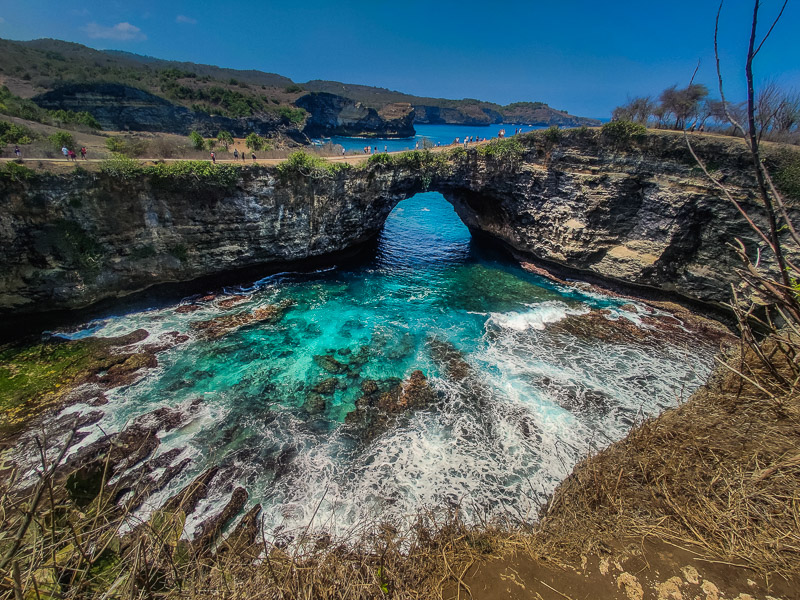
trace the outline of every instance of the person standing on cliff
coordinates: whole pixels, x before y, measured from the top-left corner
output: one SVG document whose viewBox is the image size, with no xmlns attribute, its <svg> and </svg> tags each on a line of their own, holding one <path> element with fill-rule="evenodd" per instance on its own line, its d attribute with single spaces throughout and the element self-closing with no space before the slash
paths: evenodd
<svg viewBox="0 0 800 600">
<path fill-rule="evenodd" d="M 257 162 L 255 161 L 257 160 L 255 152 L 252 152 L 252 158 L 253 162 Z M 244 158 L 243 159 L 244 161 Z"/>
<path fill-rule="evenodd" d="M 15 155 L 17 159 L 20 159 L 21 157 L 21 151 L 18 145 L 15 145 L 14 152 Z"/>
<path fill-rule="evenodd" d="M 210 157 L 213 164 L 217 163 L 216 162 L 215 154 L 213 151 L 210 153 Z"/>
<path fill-rule="evenodd" d="M 80 153 L 83 160 L 86 160 L 87 149 L 85 147 L 81 147 L 80 149 Z"/>
<path fill-rule="evenodd" d="M 236 150 L 235 148 L 233 153 L 234 157 L 234 160 L 237 161 L 239 156 L 237 148 Z"/>
<path fill-rule="evenodd" d="M 63 146 L 61 150 L 62 154 L 64 155 L 65 159 L 69 160 L 69 151 L 66 146 Z"/>
</svg>

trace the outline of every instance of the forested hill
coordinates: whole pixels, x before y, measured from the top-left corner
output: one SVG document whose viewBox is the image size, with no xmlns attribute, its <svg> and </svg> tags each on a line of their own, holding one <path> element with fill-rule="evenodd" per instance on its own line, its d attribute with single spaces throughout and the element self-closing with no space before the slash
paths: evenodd
<svg viewBox="0 0 800 600">
<path fill-rule="evenodd" d="M 340 95 L 379 110 L 390 103 L 405 102 L 415 106 L 417 123 L 487 124 L 505 122 L 570 126 L 583 124 L 592 125 L 598 122 L 556 110 L 541 102 L 520 102 L 505 106 L 473 99 L 456 100 L 415 96 L 382 88 L 329 81 L 314 80 L 300 85 L 281 75 L 255 70 L 237 70 L 208 65 L 166 60 L 113 50 L 100 51 L 75 43 L 51 39 L 16 41 L 0 39 L 0 84 L 5 85 L 16 95 L 29 98 L 68 84 L 101 82 L 116 83 L 139 88 L 195 111 L 235 118 L 271 112 L 292 116 L 285 112 L 294 107 L 294 101 L 307 92 L 322 91 Z"/>
</svg>

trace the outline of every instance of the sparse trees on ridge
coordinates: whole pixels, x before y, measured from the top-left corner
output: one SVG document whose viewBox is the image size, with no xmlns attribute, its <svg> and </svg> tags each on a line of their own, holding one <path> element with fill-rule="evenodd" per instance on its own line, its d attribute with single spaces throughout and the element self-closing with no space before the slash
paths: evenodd
<svg viewBox="0 0 800 600">
<path fill-rule="evenodd" d="M 709 89 L 703 84 L 692 83 L 684 88 L 673 85 L 660 93 L 657 101 L 648 95 L 630 98 L 626 103 L 615 108 L 612 112 L 612 121 L 627 121 L 662 128 L 693 130 L 713 126 L 723 133 L 736 134 L 729 123 L 729 116 L 740 123 L 746 121 L 747 102 L 736 103 L 709 98 Z M 770 83 L 762 87 L 755 98 L 754 115 L 759 138 L 800 144 L 800 93 L 781 89 L 776 83 Z"/>
</svg>

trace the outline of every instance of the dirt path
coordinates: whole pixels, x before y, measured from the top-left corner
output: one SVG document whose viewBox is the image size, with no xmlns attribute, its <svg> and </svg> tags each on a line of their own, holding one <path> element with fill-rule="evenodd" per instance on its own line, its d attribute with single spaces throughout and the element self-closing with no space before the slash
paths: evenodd
<svg viewBox="0 0 800 600">
<path fill-rule="evenodd" d="M 52 158 L 41 158 L 37 157 L 27 158 L 23 155 L 22 164 L 30 168 L 57 173 L 65 173 L 78 166 L 94 171 L 108 158 L 95 158 L 68 160 L 62 157 Z M 273 166 L 285 161 L 287 157 L 277 158 L 265 158 L 234 160 L 230 158 L 221 158 L 217 157 L 216 164 L 264 165 Z M 344 156 L 318 156 L 323 160 L 333 163 L 345 163 L 353 165 L 361 164 L 370 158 L 374 154 L 349 154 Z M 152 164 L 158 162 L 180 162 L 190 160 L 211 160 L 207 158 L 200 159 L 184 158 L 153 158 L 141 157 L 133 159 L 143 164 Z M 459 146 L 455 144 L 444 146 L 434 147 L 427 150 L 436 153 L 446 152 Z M 18 161 L 14 156 L 9 157 L 0 157 L 0 164 Z M 477 146 L 488 144 L 491 140 L 484 142 L 477 142 L 469 144 L 469 148 Z M 398 155 L 408 151 L 403 150 L 385 153 L 389 155 Z M 377 154 L 384 154 L 382 151 Z"/>
</svg>

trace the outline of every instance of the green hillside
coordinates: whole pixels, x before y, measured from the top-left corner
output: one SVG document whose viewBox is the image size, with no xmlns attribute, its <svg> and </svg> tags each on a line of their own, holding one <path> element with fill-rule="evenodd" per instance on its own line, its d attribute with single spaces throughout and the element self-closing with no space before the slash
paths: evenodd
<svg viewBox="0 0 800 600">
<path fill-rule="evenodd" d="M 294 101 L 307 91 L 321 91 L 341 95 L 377 109 L 395 102 L 409 103 L 417 107 L 417 122 L 490 123 L 509 122 L 545 123 L 562 125 L 595 124 L 592 120 L 573 116 L 540 102 L 520 102 L 504 106 L 475 99 L 458 100 L 415 96 L 383 88 L 331 81 L 315 80 L 299 85 L 284 76 L 256 70 L 238 70 L 187 62 L 171 61 L 114 50 L 95 50 L 79 44 L 51 39 L 16 41 L 0 39 L 0 83 L 7 86 L 12 93 L 23 98 L 29 98 L 67 84 L 105 82 L 123 84 L 141 89 L 198 112 L 234 118 L 266 113 L 275 113 L 291 121 L 297 121 L 291 113 Z"/>
</svg>

